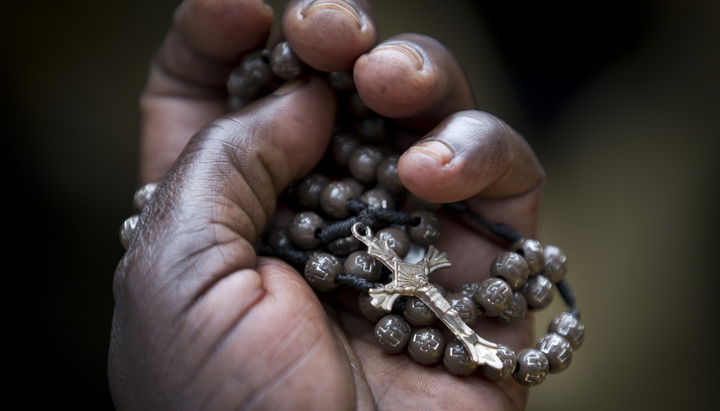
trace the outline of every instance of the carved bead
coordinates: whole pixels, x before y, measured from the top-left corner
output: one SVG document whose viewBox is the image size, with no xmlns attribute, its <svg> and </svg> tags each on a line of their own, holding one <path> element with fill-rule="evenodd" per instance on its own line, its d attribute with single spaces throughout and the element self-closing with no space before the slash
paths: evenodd
<svg viewBox="0 0 720 411">
<path fill-rule="evenodd" d="M 528 305 L 530 309 L 539 310 L 546 308 L 552 301 L 554 296 L 554 290 L 553 285 L 545 276 L 538 274 L 529 278 L 522 290 Z"/>
<path fill-rule="evenodd" d="M 452 308 L 456 310 L 461 319 L 468 325 L 472 325 L 476 322 L 478 314 L 475 302 L 470 298 L 463 294 L 458 293 L 454 293 L 447 296 L 446 299 Z"/>
<path fill-rule="evenodd" d="M 491 276 L 504 279 L 513 290 L 519 289 L 527 280 L 530 274 L 530 271 L 526 260 L 516 252 L 503 252 L 497 257 L 491 265 L 490 270 Z"/>
<path fill-rule="evenodd" d="M 444 351 L 443 362 L 446 369 L 452 374 L 462 376 L 471 374 L 477 369 L 477 365 L 471 360 L 464 345 L 457 338 L 447 344 Z"/>
<path fill-rule="evenodd" d="M 343 269 L 341 264 L 335 256 L 325 253 L 317 253 L 310 258 L 305 266 L 304 275 L 306 280 L 314 290 L 323 292 L 332 290 L 340 284 L 336 280 L 337 275 L 341 274 Z"/>
<path fill-rule="evenodd" d="M 542 274 L 549 279 L 552 283 L 556 283 L 564 278 L 567 270 L 567 259 L 564 253 L 557 247 L 549 245 L 544 247 L 544 256 L 545 262 Z"/>
<path fill-rule="evenodd" d="M 409 224 L 407 227 L 408 234 L 412 242 L 413 242 L 423 247 L 428 247 L 436 242 L 440 235 L 440 220 L 433 212 L 425 210 L 418 210 L 410 213 L 411 221 L 420 221 L 416 224 Z"/>
<path fill-rule="evenodd" d="M 298 77 L 303 72 L 304 64 L 293 51 L 287 41 L 283 42 L 279 43 L 273 48 L 270 58 L 270 64 L 272 68 L 272 72 L 278 77 L 285 80 L 290 80 Z"/>
<path fill-rule="evenodd" d="M 290 222 L 287 229 L 288 236 L 293 244 L 300 249 L 311 249 L 315 248 L 320 244 L 321 240 L 315 236 L 317 232 L 323 229 L 325 224 L 322 218 L 315 213 L 310 211 L 297 213 Z"/>
<path fill-rule="evenodd" d="M 322 191 L 330 182 L 328 178 L 320 174 L 312 174 L 303 180 L 297 189 L 298 200 L 303 207 L 311 209 L 320 209 L 320 195 Z"/>
<path fill-rule="evenodd" d="M 515 291 L 513 294 L 513 298 L 510 305 L 500 316 L 496 317 L 499 322 L 507 324 L 512 324 L 516 323 L 525 318 L 527 311 L 528 306 L 524 296 L 521 292 Z"/>
<path fill-rule="evenodd" d="M 342 166 L 348 166 L 348 161 L 351 155 L 361 144 L 359 139 L 348 134 L 339 134 L 334 137 L 332 148 L 333 157 L 336 163 Z"/>
<path fill-rule="evenodd" d="M 572 361 L 573 349 L 570 343 L 561 336 L 553 332 L 542 337 L 538 342 L 535 348 L 543 353 L 548 360 L 550 373 L 560 373 L 569 367 Z"/>
<path fill-rule="evenodd" d="M 489 380 L 496 382 L 500 382 L 506 380 L 512 376 L 517 364 L 517 359 L 515 353 L 508 347 L 502 344 L 498 344 L 497 354 L 502 362 L 503 366 L 500 370 L 484 365 L 480 367 L 483 374 Z"/>
<path fill-rule="evenodd" d="M 506 282 L 497 278 L 489 278 L 481 283 L 478 292 L 473 296 L 473 300 L 481 306 L 484 314 L 491 317 L 500 316 L 510 305 L 513 298 L 513 292 Z"/>
<path fill-rule="evenodd" d="M 247 54 L 241 61 L 240 66 L 239 64 L 241 74 L 250 86 L 262 86 L 267 84 L 274 78 L 270 66 L 265 61 L 261 55 L 262 51 L 256 51 Z"/>
<path fill-rule="evenodd" d="M 437 318 L 433 311 L 425 304 L 416 297 L 407 297 L 404 311 L 403 312 L 403 316 L 411 325 L 418 327 L 424 327 L 433 324 L 437 319 Z"/>
<path fill-rule="evenodd" d="M 119 232 L 120 241 L 124 248 L 127 249 L 129 245 L 129 242 L 137 226 L 139 219 L 139 215 L 136 214 L 125 220 Z"/>
<path fill-rule="evenodd" d="M 267 235 L 266 239 L 266 243 L 276 249 L 294 249 L 287 232 L 287 228 L 278 227 L 270 229 Z"/>
<path fill-rule="evenodd" d="M 355 132 L 362 141 L 372 144 L 378 143 L 384 140 L 386 136 L 386 127 L 385 122 L 380 116 L 373 116 L 361 120 L 355 123 Z"/>
<path fill-rule="evenodd" d="M 381 264 L 374 258 L 370 256 L 364 251 L 357 251 L 348 256 L 343 266 L 344 273 L 356 275 L 372 282 L 378 281 L 381 273 Z"/>
<path fill-rule="evenodd" d="M 157 183 L 150 183 L 145 185 L 136 191 L 133 198 L 133 206 L 136 213 L 140 213 L 142 211 L 146 204 L 152 197 L 157 187 Z"/>
<path fill-rule="evenodd" d="M 349 186 L 350 186 L 353 191 L 354 195 L 354 198 L 361 196 L 363 192 L 365 192 L 364 186 L 358 181 L 356 179 L 350 178 L 345 178 L 341 180 L 341 181 Z"/>
<path fill-rule="evenodd" d="M 332 72 L 327 75 L 329 81 L 333 88 L 339 91 L 348 92 L 355 90 L 355 86 L 353 76 L 351 72 L 347 71 L 340 71 L 336 72 Z"/>
<path fill-rule="evenodd" d="M 397 155 L 390 155 L 382 160 L 379 164 L 376 170 L 376 177 L 379 185 L 386 189 L 390 194 L 397 195 L 404 191 L 404 187 L 399 179 L 397 171 L 398 157 Z"/>
<path fill-rule="evenodd" d="M 549 370 L 549 364 L 547 359 L 541 351 L 534 349 L 525 349 L 518 354 L 517 359 L 517 367 L 513 377 L 520 385 L 528 387 L 534 387 L 542 383 L 547 377 Z"/>
<path fill-rule="evenodd" d="M 358 305 L 363 316 L 367 319 L 374 322 L 378 320 L 388 314 L 386 311 L 381 308 L 374 307 L 371 303 L 371 297 L 367 294 L 361 292 L 358 296 Z"/>
<path fill-rule="evenodd" d="M 424 365 L 429 365 L 434 364 L 442 358 L 444 349 L 446 342 L 440 331 L 431 327 L 417 329 L 413 332 L 408 345 L 408 351 L 412 359 L 417 362 Z"/>
<path fill-rule="evenodd" d="M 467 283 L 462 283 L 456 286 L 452 293 L 460 293 L 465 295 L 469 297 L 469 298 L 473 298 L 480 288 L 480 283 L 469 282 Z"/>
<path fill-rule="evenodd" d="M 400 316 L 395 314 L 389 314 L 381 318 L 376 325 L 374 331 L 376 340 L 382 349 L 387 352 L 393 354 L 400 353 L 411 338 L 412 330 L 409 323 Z"/>
<path fill-rule="evenodd" d="M 584 341 L 584 325 L 569 313 L 565 312 L 555 317 L 548 328 L 548 333 L 555 333 L 564 337 L 571 345 L 574 350 L 580 349 Z"/>
<path fill-rule="evenodd" d="M 378 230 L 376 237 L 383 243 L 387 240 L 390 248 L 401 258 L 405 257 L 410 249 L 410 240 L 407 234 L 403 231 L 393 227 Z"/>
<path fill-rule="evenodd" d="M 539 273 L 543 269 L 545 264 L 544 261 L 543 248 L 539 242 L 539 241 L 531 239 L 524 239 L 511 244 L 511 251 L 517 252 L 524 257 L 528 264 L 531 275 Z"/>
<path fill-rule="evenodd" d="M 383 157 L 379 149 L 371 146 L 361 146 L 354 151 L 350 156 L 348 160 L 348 167 L 352 176 L 359 181 L 363 183 L 369 183 L 375 180 L 376 176 L 376 170 Z"/>
<path fill-rule="evenodd" d="M 394 202 L 392 198 L 384 191 L 380 189 L 372 189 L 363 193 L 359 198 L 359 200 L 367 204 L 373 210 L 379 210 L 383 209 L 392 210 L 394 209 Z"/>
<path fill-rule="evenodd" d="M 347 218 L 350 214 L 346 207 L 346 203 L 348 199 L 357 197 L 351 186 L 344 182 L 340 181 L 330 182 L 322 191 L 320 198 L 320 205 L 323 211 L 332 217 L 338 219 Z"/>
<path fill-rule="evenodd" d="M 327 245 L 327 250 L 333 254 L 337 256 L 344 256 L 349 254 L 359 249 L 360 247 L 360 243 L 353 235 L 343 238 L 338 239 L 333 241 Z"/>
</svg>

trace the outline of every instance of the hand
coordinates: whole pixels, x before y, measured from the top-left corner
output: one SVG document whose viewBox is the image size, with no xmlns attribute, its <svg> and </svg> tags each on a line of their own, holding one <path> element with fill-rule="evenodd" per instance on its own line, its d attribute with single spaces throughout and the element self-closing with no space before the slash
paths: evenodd
<svg viewBox="0 0 720 411">
<path fill-rule="evenodd" d="M 224 82 L 229 70 L 245 52 L 262 46 L 269 34 L 272 12 L 257 0 L 187 0 L 177 11 L 174 25 L 155 59 L 143 100 L 141 179 L 144 183 L 162 179 L 116 272 L 114 286 L 116 304 L 110 349 L 109 376 L 113 398 L 118 409 L 355 409 L 397 409 L 404 406 L 433 409 L 523 409 L 528 392 L 513 381 L 496 384 L 478 374 L 457 378 L 441 368 L 418 365 L 405 355 L 390 356 L 375 345 L 371 323 L 350 310 L 323 305 L 295 269 L 276 259 L 257 257 L 252 246 L 276 206 L 275 200 L 288 184 L 311 171 L 329 143 L 337 105 L 333 91 L 319 78 L 288 82 L 274 93 L 239 111 L 224 115 Z M 377 29 L 370 8 L 365 1 L 292 1 L 285 14 L 282 34 L 309 65 L 327 70 L 353 69 L 357 87 L 364 101 L 379 114 L 394 118 L 411 132 L 429 133 L 400 158 L 399 175 L 408 190 L 435 203 L 468 199 L 469 207 L 489 220 L 509 224 L 527 237 L 534 237 L 544 174 L 527 143 L 509 127 L 490 114 L 470 110 L 475 108 L 469 86 L 455 58 L 437 41 L 418 35 L 401 35 L 375 46 Z M 448 287 L 467 281 L 481 281 L 501 248 L 455 221 L 443 217 L 443 235 L 437 247 L 447 252 L 454 267 L 435 274 L 433 280 Z M 508 345 L 516 351 L 534 345 L 530 318 L 510 327 L 483 320 L 475 327 L 483 338 Z"/>
</svg>

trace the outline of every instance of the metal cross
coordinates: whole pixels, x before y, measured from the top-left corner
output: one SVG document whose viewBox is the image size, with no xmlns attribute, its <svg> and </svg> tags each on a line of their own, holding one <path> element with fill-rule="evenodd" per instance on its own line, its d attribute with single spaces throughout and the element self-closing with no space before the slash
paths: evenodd
<svg viewBox="0 0 720 411">
<path fill-rule="evenodd" d="M 439 269 L 451 266 L 446 254 L 430 246 L 426 255 L 419 263 L 415 264 L 406 263 L 391 249 L 387 241 L 382 242 L 373 235 L 369 227 L 364 228 L 365 234 L 360 234 L 362 224 L 358 222 L 352 226 L 352 234 L 367 246 L 367 253 L 381 262 L 393 272 L 393 282 L 369 290 L 372 305 L 390 312 L 395 302 L 401 295 L 414 296 L 427 305 L 436 315 L 457 337 L 464 345 L 472 362 L 478 365 L 486 364 L 496 369 L 502 369 L 503 365 L 497 354 L 497 344 L 482 339 L 468 326 L 464 323 L 458 313 L 429 281 L 429 274 Z"/>
</svg>

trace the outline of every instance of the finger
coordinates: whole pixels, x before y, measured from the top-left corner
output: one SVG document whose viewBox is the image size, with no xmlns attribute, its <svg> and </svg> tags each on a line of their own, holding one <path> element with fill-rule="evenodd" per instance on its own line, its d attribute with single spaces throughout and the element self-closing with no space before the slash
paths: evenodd
<svg viewBox="0 0 720 411">
<path fill-rule="evenodd" d="M 460 64 L 450 51 L 435 39 L 420 34 L 402 34 L 390 38 L 359 58 L 354 67 L 354 80 L 361 99 L 372 109 L 383 116 L 400 119 L 400 123 L 414 129 L 427 130 L 437 124 L 449 115 L 458 111 L 476 108 L 469 81 Z"/>
<path fill-rule="evenodd" d="M 284 34 L 296 54 L 308 65 L 322 71 L 341 71 L 351 69 L 356 59 L 371 48 L 377 41 L 377 26 L 373 11 L 367 0 L 294 0 L 289 4 L 284 13 L 282 25 Z"/>
<path fill-rule="evenodd" d="M 453 202 L 473 198 L 471 203 L 483 217 L 494 222 L 503 222 L 521 231 L 523 235 L 534 234 L 541 193 L 545 174 L 533 151 L 524 139 L 510 127 L 495 116 L 479 111 L 462 111 L 451 116 L 436 127 L 426 136 L 403 154 L 398 163 L 398 175 L 405 186 L 413 193 L 427 200 L 440 203 Z"/>
<path fill-rule="evenodd" d="M 180 5 L 175 14 L 173 27 L 153 60 L 147 85 L 141 100 L 143 119 L 141 131 L 140 179 L 142 183 L 158 181 L 170 167 L 191 136 L 203 125 L 225 113 L 225 83 L 230 70 L 246 52 L 262 46 L 266 40 L 271 27 L 273 15 L 271 8 L 259 0 L 187 0 Z"/>
</svg>

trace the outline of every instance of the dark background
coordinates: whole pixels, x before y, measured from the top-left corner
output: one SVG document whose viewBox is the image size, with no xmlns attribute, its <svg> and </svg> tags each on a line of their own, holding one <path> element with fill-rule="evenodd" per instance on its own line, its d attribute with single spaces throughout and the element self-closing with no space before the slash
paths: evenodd
<svg viewBox="0 0 720 411">
<path fill-rule="evenodd" d="M 588 335 L 586 344 L 576 353 L 573 367 L 532 391 L 530 410 L 709 408 L 715 388 L 719 257 L 717 196 L 720 146 L 720 56 L 719 2 L 710 1 L 625 1 L 540 3 L 527 1 L 375 0 L 382 38 L 407 30 L 434 36 L 454 50 L 470 75 L 481 109 L 500 116 L 529 139 L 546 169 L 548 178 L 541 225 L 541 241 L 563 247 L 571 261 L 570 279 L 578 293 Z M 4 6 L 0 25 L 3 56 L 0 67 L 6 216 L 11 247 L 4 247 L 8 329 L 3 335 L 11 340 L 11 378 L 33 394 L 22 394 L 29 406 L 69 405 L 79 409 L 112 409 L 106 377 L 107 350 L 113 306 L 111 277 L 123 251 L 116 234 L 123 220 L 132 214 L 131 197 L 136 188 L 138 117 L 137 102 L 151 56 L 167 31 L 177 1 L 77 1 L 12 2 Z M 538 334 L 563 306 L 558 302 L 539 315 Z"/>
</svg>

